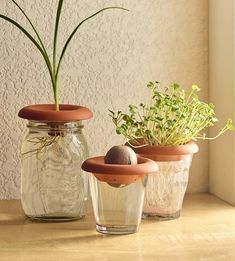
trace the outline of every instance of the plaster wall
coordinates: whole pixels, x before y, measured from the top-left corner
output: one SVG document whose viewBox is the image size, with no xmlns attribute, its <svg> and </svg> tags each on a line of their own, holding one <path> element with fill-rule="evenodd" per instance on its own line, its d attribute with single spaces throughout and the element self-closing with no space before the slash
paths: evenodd
<svg viewBox="0 0 235 261">
<path fill-rule="evenodd" d="M 59 38 L 61 44 L 80 20 L 105 6 L 117 5 L 131 9 L 129 13 L 118 10 L 107 11 L 87 23 L 82 27 L 70 46 L 63 65 L 60 80 L 60 102 L 84 105 L 92 109 L 94 113 L 94 119 L 83 123 L 85 127 L 84 132 L 90 146 L 90 155 L 101 155 L 112 145 L 122 143 L 123 139 L 115 134 L 114 126 L 108 116 L 108 109 L 116 110 L 120 109 L 125 111 L 129 104 L 137 104 L 147 98 L 148 94 L 146 84 L 150 80 L 158 80 L 166 84 L 175 81 L 181 83 L 186 89 L 195 83 L 201 86 L 201 98 L 207 101 L 208 97 L 208 0 L 202 0 L 75 0 L 65 1 L 60 27 Z M 23 106 L 36 103 L 53 103 L 53 96 L 48 74 L 41 57 L 29 40 L 12 25 L 0 20 L 0 159 L 0 199 L 20 198 L 20 178 L 19 155 L 21 139 L 26 131 L 26 122 L 17 117 L 17 113 Z M 48 48 L 52 48 L 53 29 L 55 17 L 56 1 L 49 0 L 45 1 L 19 0 L 20 4 L 33 20 Z M 208 187 L 208 143 L 199 143 L 201 153 L 194 157 L 189 183 L 188 192 L 206 191 Z M 23 25 L 30 29 L 22 15 L 10 1 L 1 0 L 0 7 L 0 13 L 9 15 Z M 62 44 L 57 49 L 61 50 Z"/>
</svg>

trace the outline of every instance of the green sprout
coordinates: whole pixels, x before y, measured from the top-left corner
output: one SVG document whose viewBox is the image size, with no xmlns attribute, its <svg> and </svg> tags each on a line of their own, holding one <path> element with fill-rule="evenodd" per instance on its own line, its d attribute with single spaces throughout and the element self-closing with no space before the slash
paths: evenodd
<svg viewBox="0 0 235 261">
<path fill-rule="evenodd" d="M 189 92 L 185 92 L 180 86 L 181 85 L 175 83 L 162 89 L 159 82 L 149 82 L 147 85 L 151 92 L 151 103 L 146 105 L 142 103 L 138 106 L 133 105 L 129 105 L 129 113 L 125 114 L 120 111 L 116 113 L 110 110 L 110 115 L 115 126 L 117 134 L 122 135 L 128 140 L 140 144 L 139 140 L 142 140 L 141 144 L 157 145 L 164 146 L 173 146 L 186 144 L 192 140 L 204 139 L 205 140 L 212 140 L 217 138 L 228 130 L 234 131 L 234 127 L 231 119 L 228 119 L 227 123 L 215 137 L 207 137 L 205 133 L 202 133 L 203 130 L 214 125 L 218 120 L 215 115 L 214 109 L 214 105 L 211 103 L 208 104 L 199 100 L 197 93 L 201 90 L 198 86 L 194 84 Z"/>
<path fill-rule="evenodd" d="M 47 51 L 43 42 L 35 27 L 28 16 L 20 6 L 15 0 L 9 0 L 13 2 L 22 13 L 27 20 L 31 26 L 35 34 L 36 34 L 37 40 L 24 28 L 18 23 L 12 19 L 4 15 L 0 14 L 0 18 L 4 19 L 15 26 L 28 37 L 42 55 L 45 62 L 50 75 L 51 82 L 52 84 L 54 97 L 55 105 L 57 112 L 59 109 L 58 84 L 58 80 L 60 68 L 65 54 L 68 47 L 70 43 L 80 26 L 87 21 L 102 12 L 111 9 L 119 9 L 123 10 L 128 11 L 127 9 L 120 7 L 108 7 L 104 8 L 89 16 L 83 20 L 77 25 L 68 38 L 63 48 L 58 61 L 58 63 L 56 59 L 57 55 L 57 38 L 60 19 L 63 4 L 64 0 L 59 0 L 57 10 L 55 26 L 54 32 L 53 51 L 53 57 L 51 61 Z"/>
</svg>

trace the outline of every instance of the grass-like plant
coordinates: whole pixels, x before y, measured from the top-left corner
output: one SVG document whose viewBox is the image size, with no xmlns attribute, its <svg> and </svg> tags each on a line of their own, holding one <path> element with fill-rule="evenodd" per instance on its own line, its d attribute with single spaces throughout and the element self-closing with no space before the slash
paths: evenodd
<svg viewBox="0 0 235 261">
<path fill-rule="evenodd" d="M 0 18 L 4 19 L 15 26 L 28 37 L 43 57 L 50 75 L 51 82 L 52 84 L 55 104 L 56 110 L 59 110 L 58 84 L 58 79 L 61 66 L 64 56 L 69 45 L 74 36 L 81 25 L 90 19 L 102 12 L 111 9 L 119 9 L 123 10 L 128 11 L 127 9 L 120 7 L 108 7 L 104 8 L 89 16 L 83 20 L 77 25 L 68 38 L 64 46 L 57 62 L 57 38 L 60 19 L 63 4 L 64 0 L 59 0 L 57 9 L 56 20 L 55 24 L 54 33 L 53 50 L 52 59 L 50 59 L 49 55 L 41 38 L 35 27 L 28 16 L 25 12 L 15 0 L 10 0 L 14 4 L 15 4 L 22 13 L 29 23 L 35 33 L 36 39 L 23 27 L 19 23 L 8 17 L 4 15 L 0 14 Z"/>
<path fill-rule="evenodd" d="M 205 139 L 210 140 L 215 139 L 228 130 L 234 130 L 233 124 L 231 119 L 228 119 L 227 123 L 216 136 L 211 138 L 206 136 L 202 131 L 207 128 L 213 126 L 218 120 L 215 115 L 214 109 L 214 105 L 211 103 L 208 104 L 199 100 L 197 93 L 201 90 L 197 85 L 192 85 L 191 92 L 185 92 L 180 85 L 175 83 L 162 89 L 159 82 L 149 82 L 147 86 L 151 91 L 151 100 L 150 104 L 140 104 L 138 107 L 134 105 L 129 105 L 129 113 L 125 114 L 120 111 L 116 113 L 110 110 L 110 115 L 114 124 L 115 124 L 117 133 L 122 135 L 129 141 L 134 141 L 134 144 L 139 145 L 147 144 L 151 145 L 168 146 L 182 145 L 187 143 L 192 140 Z M 141 138 L 141 144 L 138 142 Z"/>
</svg>

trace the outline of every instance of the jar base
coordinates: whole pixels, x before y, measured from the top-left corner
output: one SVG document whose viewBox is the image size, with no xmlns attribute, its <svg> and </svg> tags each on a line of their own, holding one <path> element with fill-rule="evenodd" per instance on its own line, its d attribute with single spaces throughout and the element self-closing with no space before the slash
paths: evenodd
<svg viewBox="0 0 235 261">
<path fill-rule="evenodd" d="M 138 230 L 138 226 L 136 225 L 123 226 L 113 225 L 108 225 L 108 226 L 96 224 L 96 228 L 97 232 L 104 234 L 120 235 L 124 235 L 136 233 Z"/>
<path fill-rule="evenodd" d="M 180 216 L 181 211 L 180 210 L 176 212 L 171 214 L 159 213 L 153 213 L 143 212 L 142 215 L 142 219 L 146 219 L 163 221 L 173 220 L 179 218 Z"/>
<path fill-rule="evenodd" d="M 33 221 L 46 222 L 67 222 L 72 221 L 79 220 L 85 217 L 85 215 L 71 217 L 67 216 L 69 217 L 63 216 L 32 216 L 26 215 L 29 219 Z"/>
</svg>

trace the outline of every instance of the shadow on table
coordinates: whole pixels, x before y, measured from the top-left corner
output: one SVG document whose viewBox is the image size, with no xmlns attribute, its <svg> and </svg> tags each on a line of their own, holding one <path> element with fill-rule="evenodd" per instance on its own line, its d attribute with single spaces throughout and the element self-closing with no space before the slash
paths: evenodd
<svg viewBox="0 0 235 261">
<path fill-rule="evenodd" d="M 1 213 L 0 216 L 0 226 L 7 225 L 21 225 L 27 223 L 28 219 L 27 217 L 23 215 L 11 214 L 7 214 Z"/>
</svg>

